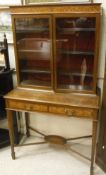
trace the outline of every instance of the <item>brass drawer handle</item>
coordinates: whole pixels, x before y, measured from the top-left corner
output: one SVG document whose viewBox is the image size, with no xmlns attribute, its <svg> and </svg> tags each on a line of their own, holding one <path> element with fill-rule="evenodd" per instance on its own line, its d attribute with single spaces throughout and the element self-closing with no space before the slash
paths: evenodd
<svg viewBox="0 0 106 175">
<path fill-rule="evenodd" d="M 65 111 L 66 115 L 71 116 L 73 116 L 73 112 L 75 111 L 69 109 L 65 109 Z"/>
</svg>

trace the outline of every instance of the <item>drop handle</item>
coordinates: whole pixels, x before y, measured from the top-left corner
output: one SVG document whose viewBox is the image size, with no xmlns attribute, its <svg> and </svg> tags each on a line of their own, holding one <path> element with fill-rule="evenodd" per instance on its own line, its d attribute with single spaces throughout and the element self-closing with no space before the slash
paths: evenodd
<svg viewBox="0 0 106 175">
<path fill-rule="evenodd" d="M 104 144 L 102 147 L 103 150 L 106 148 Z"/>
<path fill-rule="evenodd" d="M 71 116 L 73 116 L 73 110 L 67 109 L 65 109 L 65 111 L 66 115 Z"/>
</svg>

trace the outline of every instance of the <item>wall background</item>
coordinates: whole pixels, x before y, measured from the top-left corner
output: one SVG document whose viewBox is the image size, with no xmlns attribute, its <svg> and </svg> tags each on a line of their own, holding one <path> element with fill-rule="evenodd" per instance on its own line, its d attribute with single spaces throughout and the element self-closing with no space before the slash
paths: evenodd
<svg viewBox="0 0 106 175">
<path fill-rule="evenodd" d="M 58 134 L 65 137 L 72 137 L 89 134 L 91 133 L 92 124 L 90 120 L 82 119 L 76 119 L 72 117 L 70 118 L 60 117 L 57 115 L 49 114 L 49 115 L 46 113 L 31 113 L 30 116 L 30 122 L 33 127 L 35 127 L 46 134 Z M 100 47 L 99 58 L 98 77 L 98 85 L 101 89 L 102 92 L 104 74 L 105 56 L 106 46 L 105 48 L 106 42 L 106 0 L 94 0 L 94 2 L 98 2 L 102 3 L 102 10 L 101 21 L 100 40 Z M 15 58 L 14 53 L 13 44 L 9 44 L 9 55 L 11 68 L 15 68 Z M 24 122 L 24 118 L 23 116 L 21 123 L 21 130 L 24 131 L 25 131 Z M 16 77 L 14 74 L 13 79 L 14 77 L 14 86 L 18 85 L 17 84 Z M 3 2 L 5 1 L 0 0 L 0 5 L 3 5 Z M 12 0 L 12 2 L 16 2 L 16 0 Z M 17 0 L 18 3 L 19 0 Z M 34 134 L 33 131 L 32 134 Z M 37 117 L 34 117 L 35 116 Z"/>
</svg>

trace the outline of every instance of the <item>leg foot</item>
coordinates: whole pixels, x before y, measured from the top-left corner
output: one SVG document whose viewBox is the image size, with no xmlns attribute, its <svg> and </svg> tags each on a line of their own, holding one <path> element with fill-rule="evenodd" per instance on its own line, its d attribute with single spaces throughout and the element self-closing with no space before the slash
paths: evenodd
<svg viewBox="0 0 106 175">
<path fill-rule="evenodd" d="M 90 175 L 93 175 L 93 166 L 91 166 L 90 171 Z"/>
<path fill-rule="evenodd" d="M 97 120 L 94 120 L 93 123 L 93 129 L 92 134 L 93 132 L 92 137 L 92 145 L 91 158 L 91 164 L 90 171 L 90 175 L 93 175 L 93 173 L 95 161 L 96 147 L 96 143 L 97 129 Z"/>
<path fill-rule="evenodd" d="M 14 134 L 13 121 L 13 111 L 9 110 L 7 110 L 7 117 L 8 121 L 9 133 L 10 139 L 11 149 L 11 153 L 12 159 L 15 159 L 14 144 Z"/>
<path fill-rule="evenodd" d="M 26 136 L 29 137 L 30 136 L 29 127 L 29 116 L 27 112 L 25 112 L 25 116 L 26 128 Z"/>
<path fill-rule="evenodd" d="M 15 160 L 15 152 L 12 152 L 11 155 L 13 160 Z"/>
</svg>

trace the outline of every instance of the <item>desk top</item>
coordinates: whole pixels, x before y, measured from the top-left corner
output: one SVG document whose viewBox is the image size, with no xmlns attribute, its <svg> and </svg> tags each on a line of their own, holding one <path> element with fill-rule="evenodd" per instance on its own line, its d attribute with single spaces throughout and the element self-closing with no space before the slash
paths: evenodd
<svg viewBox="0 0 106 175">
<path fill-rule="evenodd" d="M 40 91 L 27 89 L 17 88 L 11 91 L 3 97 L 6 99 L 12 100 L 16 100 L 30 102 L 36 102 L 38 103 L 60 105 L 65 106 L 82 107 L 87 108 L 98 109 L 99 107 L 99 96 L 95 94 L 87 94 L 69 93 L 58 93 L 51 91 Z"/>
</svg>

